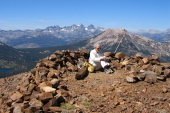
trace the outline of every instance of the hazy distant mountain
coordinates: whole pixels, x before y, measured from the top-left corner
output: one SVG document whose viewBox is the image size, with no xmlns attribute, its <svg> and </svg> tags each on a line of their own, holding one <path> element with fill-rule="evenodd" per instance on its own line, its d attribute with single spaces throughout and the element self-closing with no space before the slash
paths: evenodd
<svg viewBox="0 0 170 113">
<path fill-rule="evenodd" d="M 170 41 L 170 29 L 165 30 L 167 31 L 152 30 L 154 29 L 146 31 L 145 30 L 141 30 L 133 32 L 130 33 L 143 36 L 150 38 L 159 42 L 169 43 Z"/>
<path fill-rule="evenodd" d="M 94 27 L 93 25 L 89 25 L 88 28 L 81 24 L 82 25 L 77 25 L 67 26 L 61 27 L 57 25 L 58 26 L 50 26 L 45 29 L 27 30 L 7 30 L 9 31 L 4 30 L 0 30 L 0 41 L 5 43 L 6 44 L 15 48 L 32 48 L 43 47 L 58 46 L 67 44 L 73 41 L 78 40 L 82 38 L 91 38 L 95 36 L 104 31 L 104 29 L 99 27 Z"/>
</svg>

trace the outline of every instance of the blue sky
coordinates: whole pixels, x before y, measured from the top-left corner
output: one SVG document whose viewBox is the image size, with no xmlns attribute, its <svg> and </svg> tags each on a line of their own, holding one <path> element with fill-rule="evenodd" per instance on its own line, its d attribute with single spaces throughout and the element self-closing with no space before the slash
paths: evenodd
<svg viewBox="0 0 170 113">
<path fill-rule="evenodd" d="M 75 24 L 82 24 L 85 26 L 92 24 L 96 27 L 98 26 L 106 28 L 111 28 L 115 29 L 124 28 L 128 30 L 134 31 L 139 30 L 145 30 L 154 29 L 163 31 L 170 28 L 170 0 L 0 0 L 0 30 L 13 30 L 22 29 L 20 30 L 29 29 L 36 29 L 38 28 L 43 29 L 49 26 L 59 25 L 60 26 L 69 26 Z"/>
</svg>

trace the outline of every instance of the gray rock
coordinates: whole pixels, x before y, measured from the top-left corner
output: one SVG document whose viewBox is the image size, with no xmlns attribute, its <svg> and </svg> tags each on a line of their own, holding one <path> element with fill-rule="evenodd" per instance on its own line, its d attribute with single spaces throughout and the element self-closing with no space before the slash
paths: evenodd
<svg viewBox="0 0 170 113">
<path fill-rule="evenodd" d="M 151 71 L 145 71 L 145 76 L 146 74 L 145 81 L 148 83 L 152 83 L 150 84 L 157 82 L 157 74 L 155 72 Z"/>
</svg>

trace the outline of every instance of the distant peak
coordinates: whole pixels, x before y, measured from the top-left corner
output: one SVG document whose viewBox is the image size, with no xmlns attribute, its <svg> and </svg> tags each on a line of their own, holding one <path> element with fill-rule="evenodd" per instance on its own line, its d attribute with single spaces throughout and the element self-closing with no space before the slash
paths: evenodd
<svg viewBox="0 0 170 113">
<path fill-rule="evenodd" d="M 117 35 L 127 33 L 127 31 L 123 28 L 119 29 L 108 29 L 102 34 L 108 35 L 106 34 L 113 35 Z"/>
</svg>

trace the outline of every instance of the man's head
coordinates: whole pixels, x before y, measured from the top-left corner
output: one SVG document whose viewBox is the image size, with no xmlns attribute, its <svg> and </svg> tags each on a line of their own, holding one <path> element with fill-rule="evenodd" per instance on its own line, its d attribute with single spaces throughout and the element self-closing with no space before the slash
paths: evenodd
<svg viewBox="0 0 170 113">
<path fill-rule="evenodd" d="M 100 52 L 101 48 L 100 44 L 95 44 L 94 47 L 96 51 L 96 52 Z"/>
</svg>

